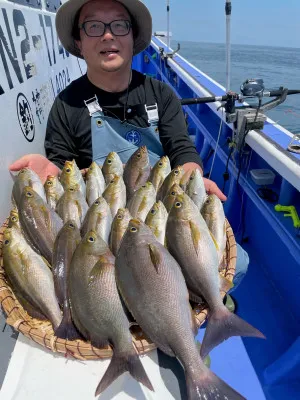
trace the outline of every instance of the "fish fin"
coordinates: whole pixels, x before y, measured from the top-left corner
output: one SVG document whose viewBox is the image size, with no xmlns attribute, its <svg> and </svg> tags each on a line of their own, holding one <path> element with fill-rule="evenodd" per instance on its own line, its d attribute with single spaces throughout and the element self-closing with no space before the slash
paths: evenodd
<svg viewBox="0 0 300 400">
<path fill-rule="evenodd" d="M 246 400 L 244 397 L 219 378 L 205 366 L 203 366 L 200 371 L 196 368 L 196 372 L 191 368 L 186 371 L 186 378 L 188 398 L 190 400 L 208 399 L 229 400 Z M 206 369 L 203 371 L 204 367 Z"/>
<path fill-rule="evenodd" d="M 219 246 L 216 239 L 215 239 L 214 235 L 210 232 L 210 235 L 213 241 L 217 251 L 219 251 Z"/>
<path fill-rule="evenodd" d="M 220 276 L 220 289 L 226 293 L 232 288 L 233 288 L 234 284 L 230 281 L 224 277 Z"/>
<path fill-rule="evenodd" d="M 160 272 L 161 258 L 161 256 L 156 246 L 152 244 L 149 244 L 149 250 L 151 259 L 154 266 L 158 274 Z"/>
<path fill-rule="evenodd" d="M 200 240 L 201 236 L 199 229 L 196 224 L 192 221 L 190 219 L 189 223 L 191 231 L 191 234 L 195 250 L 198 255 L 198 244 Z"/>
<path fill-rule="evenodd" d="M 203 341 L 201 348 L 201 355 L 202 359 L 214 348 L 224 341 L 230 337 L 235 336 L 241 336 L 252 337 L 265 338 L 265 336 L 258 330 L 242 319 L 236 315 L 232 313 L 224 306 L 221 308 L 216 310 L 208 317 L 208 321 Z"/>
<path fill-rule="evenodd" d="M 56 330 L 55 331 L 55 336 L 62 339 L 71 340 L 82 339 L 83 337 L 82 336 L 76 328 L 72 320 L 69 306 L 65 307 L 64 306 L 64 311 L 63 318 L 60 324 Z"/>
<path fill-rule="evenodd" d="M 129 352 L 120 354 L 114 353 L 111 361 L 105 373 L 97 387 L 95 394 L 96 397 L 101 393 L 116 379 L 125 372 L 128 371 L 131 375 L 134 378 L 145 386 L 150 390 L 154 391 L 153 387 L 148 377 L 140 360 L 138 355 L 135 353 L 127 353 Z"/>
</svg>

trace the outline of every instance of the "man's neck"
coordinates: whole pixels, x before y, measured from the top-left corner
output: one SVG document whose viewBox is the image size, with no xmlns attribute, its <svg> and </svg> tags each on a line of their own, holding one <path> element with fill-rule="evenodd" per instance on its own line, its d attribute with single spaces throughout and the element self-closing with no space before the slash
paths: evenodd
<svg viewBox="0 0 300 400">
<path fill-rule="evenodd" d="M 132 72 L 130 68 L 129 70 L 120 73 L 120 71 L 112 72 L 107 72 L 103 71 L 100 75 L 99 72 L 88 70 L 87 73 L 88 78 L 92 84 L 101 89 L 105 91 L 114 93 L 115 92 L 121 92 L 127 89 L 131 81 Z"/>
</svg>

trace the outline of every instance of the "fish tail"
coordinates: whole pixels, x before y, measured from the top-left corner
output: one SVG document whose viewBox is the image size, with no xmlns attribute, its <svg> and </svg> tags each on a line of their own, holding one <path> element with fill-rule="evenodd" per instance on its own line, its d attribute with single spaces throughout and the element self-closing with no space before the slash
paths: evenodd
<svg viewBox="0 0 300 400">
<path fill-rule="evenodd" d="M 151 390 L 154 391 L 153 387 L 146 373 L 138 355 L 135 353 L 126 353 L 118 354 L 114 353 L 111 362 L 108 367 L 95 392 L 95 396 L 97 396 L 102 392 L 116 379 L 125 372 L 128 371 L 131 375 L 135 379 Z"/>
<path fill-rule="evenodd" d="M 188 400 L 202 400 L 200 399 L 213 400 L 217 399 L 220 400 L 246 400 L 244 397 L 206 368 L 205 369 L 201 368 L 202 373 L 199 374 L 199 369 L 197 369 L 197 376 L 195 376 L 195 372 L 192 370 L 186 372 L 187 394 Z"/>
<path fill-rule="evenodd" d="M 232 313 L 224 306 L 223 308 L 217 309 L 209 316 L 206 330 L 201 348 L 200 354 L 203 360 L 209 353 L 210 351 L 225 340 L 233 336 L 241 336 L 252 337 L 265 338 L 265 336 L 257 329 L 236 315 Z"/>
<path fill-rule="evenodd" d="M 64 310 L 64 313 L 63 318 L 60 324 L 55 330 L 54 332 L 57 337 L 62 339 L 71 340 L 82 339 L 82 337 L 76 328 L 72 320 L 70 310 L 69 308 L 68 308 Z"/>
</svg>

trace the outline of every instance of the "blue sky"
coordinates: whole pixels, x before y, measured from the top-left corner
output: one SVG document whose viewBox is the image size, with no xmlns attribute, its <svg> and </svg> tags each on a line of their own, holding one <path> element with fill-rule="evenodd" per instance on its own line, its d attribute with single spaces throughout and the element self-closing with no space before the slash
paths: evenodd
<svg viewBox="0 0 300 400">
<path fill-rule="evenodd" d="M 237 44 L 245 44 L 279 46 L 288 47 L 300 47 L 300 0 L 232 0 L 231 35 L 231 42 Z M 170 0 L 170 23 L 172 34 L 172 38 L 176 40 L 184 40 L 222 43 L 226 41 L 225 18 L 225 0 Z M 166 0 L 144 0 L 144 2 L 150 10 L 153 18 L 153 26 L 154 30 L 166 30 L 167 23 L 166 14 Z"/>
</svg>

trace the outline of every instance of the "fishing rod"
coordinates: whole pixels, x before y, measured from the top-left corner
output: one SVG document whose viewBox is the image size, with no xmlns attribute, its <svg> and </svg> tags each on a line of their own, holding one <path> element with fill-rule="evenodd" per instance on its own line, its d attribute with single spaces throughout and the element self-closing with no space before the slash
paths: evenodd
<svg viewBox="0 0 300 400">
<path fill-rule="evenodd" d="M 231 77 L 231 43 L 230 34 L 231 28 L 230 30 L 231 24 L 231 15 L 232 7 L 231 0 L 226 0 L 225 6 L 226 24 L 226 91 L 229 91 L 230 86 L 231 82 L 230 83 Z"/>
<path fill-rule="evenodd" d="M 264 113 L 284 102 L 288 95 L 300 94 L 300 90 L 296 89 L 290 90 L 283 87 L 273 90 L 266 90 L 262 79 L 248 79 L 240 86 L 241 94 L 231 91 L 222 96 L 215 96 L 195 98 L 189 98 L 181 99 L 181 105 L 189 105 L 205 103 L 220 102 L 225 110 L 226 120 L 227 123 L 233 123 L 233 140 L 236 145 L 236 149 L 239 150 L 244 146 L 245 136 L 249 131 L 254 129 L 259 130 L 263 129 L 266 118 Z M 248 99 L 258 99 L 258 106 L 249 104 L 245 105 L 236 106 L 236 102 L 242 103 Z M 268 97 L 273 97 L 275 98 L 263 104 L 262 103 L 262 99 Z"/>
</svg>

